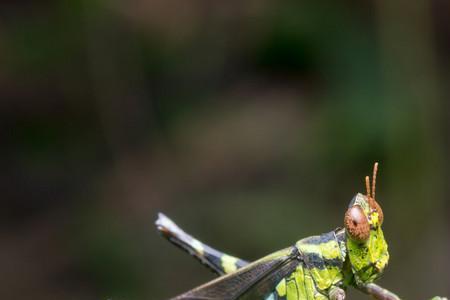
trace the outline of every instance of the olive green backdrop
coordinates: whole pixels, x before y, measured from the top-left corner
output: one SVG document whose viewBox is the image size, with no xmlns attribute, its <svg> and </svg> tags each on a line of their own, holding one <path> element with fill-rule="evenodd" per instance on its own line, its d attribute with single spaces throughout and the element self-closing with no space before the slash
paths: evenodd
<svg viewBox="0 0 450 300">
<path fill-rule="evenodd" d="M 392 258 L 380 283 L 408 300 L 450 294 L 449 163 L 450 6 L 446 0 L 314 1 L 233 1 L 176 0 L 80 1 L 3 1 L 0 5 L 0 74 L 1 164 L 0 294 L 2 299 L 111 299 L 116 300 L 165 299 L 213 278 L 213 274 L 157 235 L 153 224 L 157 211 L 163 211 L 200 240 L 231 254 L 252 260 L 289 245 L 302 237 L 325 232 L 342 225 L 344 212 L 355 192 L 364 192 L 364 176 L 371 172 L 373 161 L 380 161 L 377 195 L 385 215 L 385 232 Z M 357 292 L 350 292 L 349 299 L 368 299 Z"/>
</svg>

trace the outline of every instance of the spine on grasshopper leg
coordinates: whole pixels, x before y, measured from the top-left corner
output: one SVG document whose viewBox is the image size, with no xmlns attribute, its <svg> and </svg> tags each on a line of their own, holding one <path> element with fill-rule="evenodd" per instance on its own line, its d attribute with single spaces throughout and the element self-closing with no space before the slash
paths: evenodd
<svg viewBox="0 0 450 300">
<path fill-rule="evenodd" d="M 155 223 L 159 232 L 172 243 L 190 254 L 216 273 L 220 275 L 231 273 L 248 264 L 248 262 L 221 252 L 201 242 L 185 232 L 170 219 L 162 213 L 158 213 L 158 218 Z"/>
</svg>

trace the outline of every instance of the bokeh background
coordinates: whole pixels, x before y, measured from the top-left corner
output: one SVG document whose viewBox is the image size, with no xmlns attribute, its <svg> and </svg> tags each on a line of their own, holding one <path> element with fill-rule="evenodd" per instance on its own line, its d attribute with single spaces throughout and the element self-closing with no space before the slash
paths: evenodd
<svg viewBox="0 0 450 300">
<path fill-rule="evenodd" d="M 391 251 L 391 263 L 380 283 L 407 299 L 426 299 L 434 295 L 450 295 L 449 170 L 450 3 L 446 0 L 334 1 L 329 0 L 237 1 L 134 0 L 6 1 L 0 4 L 0 81 L 1 159 L 0 299 L 111 299 L 116 300 L 165 299 L 215 277 L 211 272 L 158 236 L 153 224 L 158 211 L 163 211 L 199 239 L 228 253 L 252 260 L 289 245 L 303 237 L 328 231 L 341 225 L 347 205 L 355 193 L 364 190 L 363 177 L 371 172 L 373 161 L 380 161 L 377 197 L 385 212 L 385 232 Z M 349 299 L 368 299 L 361 293 L 350 291 Z"/>
</svg>

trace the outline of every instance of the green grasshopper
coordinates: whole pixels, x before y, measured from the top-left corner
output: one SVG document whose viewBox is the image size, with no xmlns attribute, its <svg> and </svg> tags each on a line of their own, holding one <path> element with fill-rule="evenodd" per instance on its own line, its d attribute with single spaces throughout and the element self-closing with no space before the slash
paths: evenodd
<svg viewBox="0 0 450 300">
<path fill-rule="evenodd" d="M 206 300 L 262 299 L 267 300 L 301 300 L 305 299 L 326 300 L 344 300 L 346 295 L 345 291 L 348 286 L 352 286 L 359 290 L 380 300 L 399 300 L 400 298 L 393 293 L 373 283 L 383 272 L 389 260 L 388 246 L 385 240 L 381 226 L 384 218 L 382 210 L 375 198 L 376 176 L 379 163 L 375 163 L 371 183 L 369 176 L 365 176 L 366 194 L 357 193 L 350 203 L 344 217 L 344 228 L 339 228 L 324 234 L 301 239 L 292 246 L 269 255 L 251 263 L 223 253 L 197 240 L 185 232 L 166 216 L 160 213 L 156 225 L 161 234 L 171 242 L 189 253 L 217 273 L 220 277 L 174 298 L 173 300 L 201 299 Z M 443 300 L 447 298 L 434 297 L 433 300 Z"/>
</svg>

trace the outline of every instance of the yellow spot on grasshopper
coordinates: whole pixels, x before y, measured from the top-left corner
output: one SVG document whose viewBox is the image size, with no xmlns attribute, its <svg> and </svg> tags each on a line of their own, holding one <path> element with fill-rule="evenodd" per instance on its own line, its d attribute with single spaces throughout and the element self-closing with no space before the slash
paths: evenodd
<svg viewBox="0 0 450 300">
<path fill-rule="evenodd" d="M 371 214 L 370 223 L 371 224 L 375 226 L 378 226 L 379 224 L 379 216 L 378 212 L 374 212 Z"/>
<path fill-rule="evenodd" d="M 231 273 L 237 270 L 236 263 L 238 260 L 237 258 L 227 255 L 223 255 L 221 258 L 222 266 L 226 274 Z"/>
<path fill-rule="evenodd" d="M 341 258 L 341 252 L 338 243 L 333 240 L 326 243 L 316 244 L 309 244 L 299 243 L 298 246 L 300 248 L 302 252 L 307 253 L 315 253 L 320 255 L 324 258 L 326 259 L 330 259 Z"/>
<path fill-rule="evenodd" d="M 286 295 L 286 282 L 284 278 L 277 286 L 276 289 L 277 292 L 279 297 L 282 297 Z"/>
</svg>

